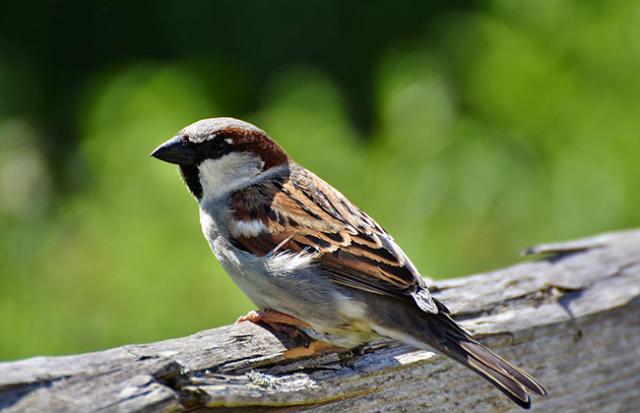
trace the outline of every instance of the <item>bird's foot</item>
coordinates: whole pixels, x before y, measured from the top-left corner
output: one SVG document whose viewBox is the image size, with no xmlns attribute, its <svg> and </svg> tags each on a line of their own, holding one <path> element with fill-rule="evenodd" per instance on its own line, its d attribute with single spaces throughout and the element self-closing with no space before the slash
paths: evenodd
<svg viewBox="0 0 640 413">
<path fill-rule="evenodd" d="M 254 323 L 264 323 L 270 326 L 274 330 L 285 334 L 293 339 L 300 337 L 302 329 L 310 327 L 309 324 L 290 315 L 271 310 L 260 310 L 258 311 L 251 311 L 245 315 L 238 318 L 235 323 L 238 323 L 248 321 Z"/>
<path fill-rule="evenodd" d="M 306 328 L 310 327 L 309 324 L 290 315 L 267 309 L 268 310 L 251 311 L 245 315 L 240 317 L 236 321 L 236 323 L 247 321 L 255 323 L 262 322 L 269 324 L 275 323 L 288 325 L 300 328 Z"/>
<path fill-rule="evenodd" d="M 305 334 L 303 330 L 310 327 L 309 324 L 292 316 L 272 310 L 261 310 L 257 311 L 253 310 L 237 319 L 236 323 L 247 322 L 258 323 L 262 323 L 266 324 L 274 330 L 284 334 L 298 343 L 302 342 L 306 344 L 294 347 L 287 350 L 282 354 L 287 359 L 292 359 L 306 357 L 333 352 L 345 352 L 345 348 L 335 346 L 327 342 L 311 339 Z"/>
<path fill-rule="evenodd" d="M 304 346 L 295 347 L 287 350 L 283 353 L 284 359 L 293 359 L 318 355 L 329 353 L 335 353 L 348 351 L 348 349 L 338 347 L 326 342 L 317 340 L 312 340 L 306 347 Z"/>
</svg>

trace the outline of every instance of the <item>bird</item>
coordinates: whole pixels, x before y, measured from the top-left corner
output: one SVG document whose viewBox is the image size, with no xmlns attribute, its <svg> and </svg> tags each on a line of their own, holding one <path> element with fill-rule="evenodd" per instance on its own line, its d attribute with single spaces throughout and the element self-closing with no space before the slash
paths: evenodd
<svg viewBox="0 0 640 413">
<path fill-rule="evenodd" d="M 200 120 L 184 128 L 153 151 L 150 156 L 176 165 L 185 184 L 198 203 L 202 231 L 214 255 L 234 282 L 258 308 L 239 320 L 265 323 L 302 331 L 316 343 L 309 354 L 329 348 L 351 349 L 377 339 L 390 338 L 420 349 L 435 349 L 483 377 L 523 409 L 531 406 L 531 393 L 545 397 L 547 391 L 540 381 L 473 339 L 453 318 L 448 308 L 430 293 L 425 279 L 387 231 L 332 186 L 293 160 L 278 143 L 253 124 L 230 117 L 219 117 Z"/>
</svg>

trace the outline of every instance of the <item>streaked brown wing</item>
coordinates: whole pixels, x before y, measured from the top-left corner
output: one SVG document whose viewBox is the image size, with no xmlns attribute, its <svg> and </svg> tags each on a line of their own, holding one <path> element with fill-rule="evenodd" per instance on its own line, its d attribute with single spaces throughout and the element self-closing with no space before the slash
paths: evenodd
<svg viewBox="0 0 640 413">
<path fill-rule="evenodd" d="M 349 202 L 345 197 L 323 181 L 302 168 L 283 179 L 266 181 L 234 193 L 232 199 L 233 219 L 246 222 L 259 221 L 270 230 L 254 234 L 235 234 L 234 243 L 237 247 L 261 256 L 268 254 L 276 248 L 280 251 L 300 252 L 304 250 L 316 253 L 315 264 L 321 267 L 335 283 L 379 294 L 402 296 L 413 295 L 420 290 L 427 296 L 426 308 L 431 307 L 432 302 L 418 272 L 388 234 L 367 215 Z"/>
</svg>

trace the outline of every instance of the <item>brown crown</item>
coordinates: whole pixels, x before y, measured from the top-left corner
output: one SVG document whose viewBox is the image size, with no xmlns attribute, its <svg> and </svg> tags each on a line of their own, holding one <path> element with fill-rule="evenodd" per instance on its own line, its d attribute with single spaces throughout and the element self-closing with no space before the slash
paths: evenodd
<svg viewBox="0 0 640 413">
<path fill-rule="evenodd" d="M 254 153 L 264 162 L 264 170 L 287 162 L 289 158 L 285 151 L 263 131 L 255 126 L 247 122 L 232 118 L 211 118 L 198 121 L 184 128 L 180 133 L 183 137 L 193 143 L 201 143 L 209 139 L 222 139 L 229 140 L 232 150 L 240 152 L 242 151 Z"/>
</svg>

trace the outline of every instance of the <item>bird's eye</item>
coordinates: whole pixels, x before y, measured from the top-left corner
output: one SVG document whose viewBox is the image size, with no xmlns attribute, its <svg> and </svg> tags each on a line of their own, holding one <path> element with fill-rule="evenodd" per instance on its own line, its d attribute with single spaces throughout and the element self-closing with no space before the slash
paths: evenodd
<svg viewBox="0 0 640 413">
<path fill-rule="evenodd" d="M 203 153 L 206 158 L 217 158 L 223 155 L 228 152 L 229 144 L 223 139 L 218 138 L 214 138 L 207 141 L 202 144 L 202 149 L 201 149 Z"/>
<path fill-rule="evenodd" d="M 221 139 L 217 138 L 219 139 L 215 139 L 212 141 L 213 147 L 217 150 L 221 150 L 227 147 L 227 143 L 222 139 Z"/>
</svg>

